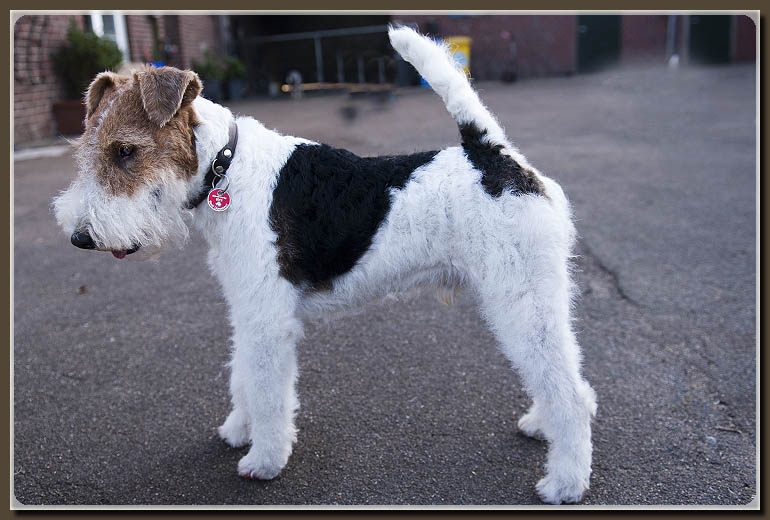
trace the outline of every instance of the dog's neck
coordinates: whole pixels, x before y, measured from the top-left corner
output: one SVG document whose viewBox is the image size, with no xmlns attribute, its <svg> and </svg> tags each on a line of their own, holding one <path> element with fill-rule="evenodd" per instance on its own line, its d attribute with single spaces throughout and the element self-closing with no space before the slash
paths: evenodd
<svg viewBox="0 0 770 520">
<path fill-rule="evenodd" d="M 228 141 L 230 123 L 235 120 L 238 126 L 238 146 L 231 165 L 227 172 L 229 183 L 228 192 L 231 196 L 231 207 L 219 213 L 210 209 L 205 201 L 193 210 L 193 224 L 200 229 L 211 246 L 215 246 L 228 237 L 230 228 L 239 229 L 243 221 L 254 222 L 267 222 L 267 215 L 273 190 L 280 170 L 297 144 L 311 142 L 304 139 L 282 135 L 263 126 L 259 121 L 247 116 L 239 116 L 236 121 L 229 109 L 199 97 L 193 102 L 199 122 L 195 129 L 198 170 L 191 182 L 190 192 L 192 197 L 199 193 L 212 161 L 216 155 Z"/>
<path fill-rule="evenodd" d="M 198 168 L 195 177 L 198 186 L 200 186 L 214 158 L 220 149 L 228 142 L 229 128 L 235 118 L 229 109 L 198 96 L 194 101 L 193 105 L 199 122 L 194 131 L 196 140 L 196 151 L 198 159 Z"/>
</svg>

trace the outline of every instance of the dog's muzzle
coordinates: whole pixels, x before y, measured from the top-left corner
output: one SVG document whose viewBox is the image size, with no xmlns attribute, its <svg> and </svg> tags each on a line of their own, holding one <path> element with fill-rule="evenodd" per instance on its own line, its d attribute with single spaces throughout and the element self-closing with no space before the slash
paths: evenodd
<svg viewBox="0 0 770 520">
<path fill-rule="evenodd" d="M 92 238 L 88 232 L 76 231 L 71 236 L 71 243 L 75 246 L 82 249 L 96 249 L 96 246 Z M 139 250 L 140 246 L 135 245 L 130 249 L 118 252 L 113 251 L 113 255 L 119 258 L 121 258 L 128 254 L 132 254 Z"/>
</svg>

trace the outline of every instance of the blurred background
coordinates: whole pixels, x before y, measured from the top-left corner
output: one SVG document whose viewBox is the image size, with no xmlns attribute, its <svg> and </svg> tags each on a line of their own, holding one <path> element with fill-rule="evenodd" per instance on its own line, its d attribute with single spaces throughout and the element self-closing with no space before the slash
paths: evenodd
<svg viewBox="0 0 770 520">
<path fill-rule="evenodd" d="M 421 83 L 415 72 L 395 55 L 387 42 L 387 23 L 405 23 L 453 45 L 456 57 L 475 80 L 514 81 L 523 78 L 584 74 L 619 65 L 650 64 L 677 66 L 747 62 L 755 60 L 756 32 L 754 22 L 746 15 L 665 15 L 661 14 L 545 15 L 243 15 L 125 14 L 109 11 L 91 11 L 73 15 L 24 15 L 14 24 L 14 123 L 16 148 L 60 135 L 79 134 L 83 113 L 77 100 L 96 72 L 147 63 L 195 69 L 205 82 L 204 95 L 216 101 L 235 101 L 245 97 L 296 94 L 301 83 L 303 91 L 340 89 L 372 91 Z"/>
</svg>

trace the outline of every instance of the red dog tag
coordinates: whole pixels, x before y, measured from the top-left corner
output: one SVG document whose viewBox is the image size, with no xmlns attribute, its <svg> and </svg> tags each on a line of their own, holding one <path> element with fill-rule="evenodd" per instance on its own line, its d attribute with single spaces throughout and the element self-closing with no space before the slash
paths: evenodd
<svg viewBox="0 0 770 520">
<path fill-rule="evenodd" d="M 208 195 L 208 204 L 211 209 L 218 212 L 224 211 L 229 208 L 230 202 L 230 197 L 228 193 L 216 188 L 210 191 Z"/>
</svg>

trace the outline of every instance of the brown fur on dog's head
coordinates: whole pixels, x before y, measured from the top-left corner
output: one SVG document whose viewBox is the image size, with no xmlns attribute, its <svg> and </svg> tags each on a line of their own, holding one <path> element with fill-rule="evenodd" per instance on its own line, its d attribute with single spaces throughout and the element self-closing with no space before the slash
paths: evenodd
<svg viewBox="0 0 770 520">
<path fill-rule="evenodd" d="M 100 73 L 90 85 L 85 97 L 87 112 L 85 132 L 79 143 L 77 155 L 80 164 L 93 171 L 106 190 L 113 195 L 131 195 L 142 185 L 170 172 L 181 178 L 189 178 L 196 173 L 198 164 L 195 149 L 194 127 L 198 123 L 191 103 L 201 91 L 201 83 L 195 73 L 170 67 L 153 68 L 149 67 L 137 71 L 130 77 L 108 72 Z"/>
<path fill-rule="evenodd" d="M 185 220 L 189 197 L 201 189 L 196 148 L 195 130 L 200 123 L 193 102 L 201 91 L 201 84 L 194 72 L 163 66 L 159 68 L 142 68 L 127 75 L 105 72 L 98 75 L 88 88 L 84 100 L 87 110 L 84 133 L 78 141 L 75 156 L 79 172 L 74 182 L 53 201 L 57 220 L 64 230 L 71 234 L 73 244 L 91 246 L 98 250 L 112 250 L 120 259 L 132 251 L 183 244 L 189 233 Z"/>
<path fill-rule="evenodd" d="M 202 90 L 201 84 L 196 74 L 191 71 L 184 71 L 171 67 L 144 67 L 134 72 L 133 77 L 139 89 L 144 109 L 151 121 L 162 127 L 167 123 L 180 108 L 192 102 Z M 106 91 L 112 88 L 119 87 L 131 78 L 110 72 L 104 72 L 97 75 L 89 87 L 86 96 L 86 104 L 89 117 L 95 112 Z"/>
<path fill-rule="evenodd" d="M 196 74 L 191 71 L 182 71 L 169 67 L 153 68 L 138 71 L 133 75 L 139 86 L 144 109 L 150 120 L 162 127 L 167 123 L 180 108 L 191 103 L 200 92 L 202 87 Z"/>
</svg>

